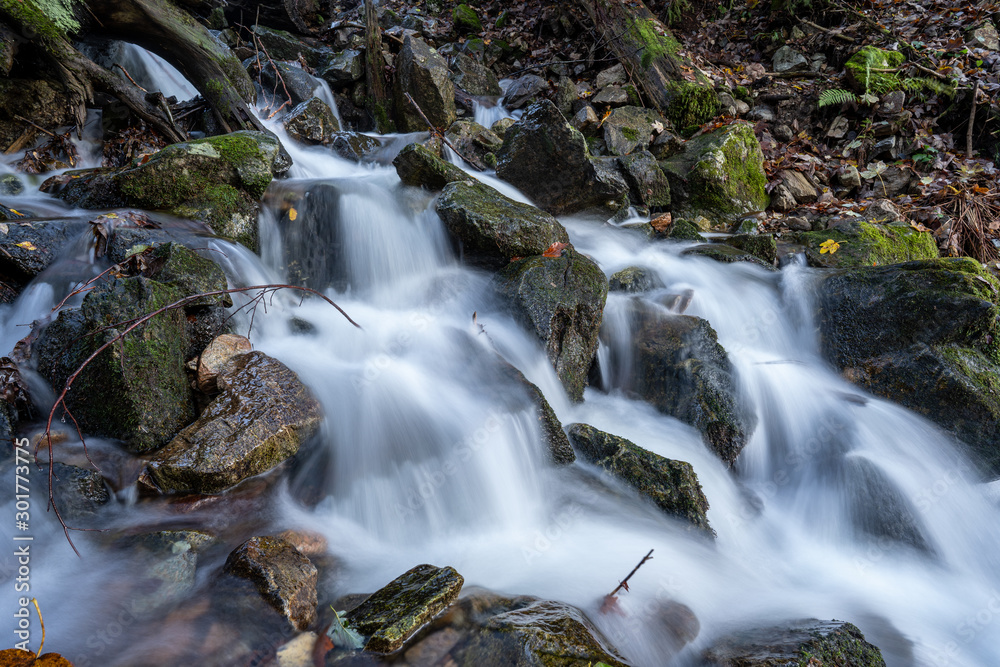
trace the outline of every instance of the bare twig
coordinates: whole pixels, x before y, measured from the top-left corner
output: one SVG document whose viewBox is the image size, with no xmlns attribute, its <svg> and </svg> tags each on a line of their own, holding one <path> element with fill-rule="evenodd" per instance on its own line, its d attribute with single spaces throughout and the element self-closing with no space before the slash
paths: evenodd
<svg viewBox="0 0 1000 667">
<path fill-rule="evenodd" d="M 15 118 L 30 125 L 54 139 L 58 136 L 50 131 L 40 126 L 28 119 L 16 114 L 13 114 Z"/>
<path fill-rule="evenodd" d="M 809 26 L 828 34 L 833 38 L 840 39 L 849 43 L 854 43 L 855 41 L 853 38 L 843 34 L 833 29 L 827 28 L 806 19 L 801 19 L 801 23 Z"/>
<path fill-rule="evenodd" d="M 148 92 L 147 90 L 137 83 L 125 68 L 119 63 L 115 63 L 112 67 L 116 67 L 121 70 L 131 83 L 144 92 Z"/>
<path fill-rule="evenodd" d="M 427 125 L 433 135 L 438 136 L 450 148 L 473 168 L 479 170 L 474 162 L 461 153 L 447 138 L 444 133 L 434 126 L 427 117 L 408 91 L 405 95 L 406 99 L 410 102 Z"/>
<path fill-rule="evenodd" d="M 629 591 L 627 583 L 629 580 L 647 561 L 652 559 L 653 548 L 651 549 L 633 569 L 618 585 L 608 596 L 615 596 L 618 591 L 623 589 Z"/>
<path fill-rule="evenodd" d="M 966 137 L 966 155 L 967 159 L 971 160 L 973 156 L 973 134 L 976 112 L 976 107 L 980 81 L 976 80 L 973 90 L 971 100 L 971 107 Z"/>
</svg>

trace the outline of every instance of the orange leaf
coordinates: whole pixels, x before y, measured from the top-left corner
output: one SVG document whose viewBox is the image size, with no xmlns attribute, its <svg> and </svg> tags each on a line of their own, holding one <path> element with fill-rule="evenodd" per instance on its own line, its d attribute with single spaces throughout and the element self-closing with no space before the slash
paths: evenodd
<svg viewBox="0 0 1000 667">
<path fill-rule="evenodd" d="M 553 258 L 562 256 L 564 249 L 568 247 L 570 244 L 559 242 L 553 242 L 541 256 Z"/>
</svg>

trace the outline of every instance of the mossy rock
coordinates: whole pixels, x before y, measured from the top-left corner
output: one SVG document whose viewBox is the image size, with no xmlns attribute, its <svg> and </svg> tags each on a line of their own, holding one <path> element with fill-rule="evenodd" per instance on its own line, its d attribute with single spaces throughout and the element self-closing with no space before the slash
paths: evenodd
<svg viewBox="0 0 1000 667">
<path fill-rule="evenodd" d="M 274 176 L 286 169 L 288 165 L 276 138 L 261 132 L 242 131 L 234 133 L 170 145 L 143 161 L 139 159 L 121 170 L 96 169 L 75 171 L 46 181 L 41 189 L 52 192 L 72 205 L 84 208 L 134 207 L 162 211 L 181 217 L 207 222 L 216 234 L 255 250 L 257 246 L 257 218 L 260 200 Z"/>
<path fill-rule="evenodd" d="M 691 241 L 707 243 L 707 239 L 701 235 L 700 230 L 694 223 L 684 219 L 675 219 L 672 223 L 667 233 L 667 238 L 680 241 Z"/>
<path fill-rule="evenodd" d="M 534 331 L 543 343 L 548 357 L 571 400 L 580 401 L 587 383 L 588 373 L 597 350 L 599 332 L 608 290 L 608 281 L 603 272 L 593 261 L 570 248 L 560 257 L 533 256 L 513 262 L 499 272 L 495 280 L 497 290 L 517 319 L 530 331 Z"/>
<path fill-rule="evenodd" d="M 52 490 L 55 503 L 65 521 L 78 526 L 89 526 L 96 515 L 110 500 L 111 496 L 100 473 L 94 470 L 56 462 L 53 469 L 53 483 Z"/>
<path fill-rule="evenodd" d="M 521 371 L 501 358 L 501 372 L 507 377 L 523 387 L 526 391 L 534 407 L 535 413 L 539 426 L 549 462 L 558 465 L 567 465 L 572 463 L 577 459 L 560 421 L 539 387 L 528 380 Z"/>
<path fill-rule="evenodd" d="M 459 4 L 453 11 L 452 16 L 455 28 L 460 34 L 478 33 L 482 32 L 483 28 L 480 18 L 474 9 L 466 4 Z"/>
<path fill-rule="evenodd" d="M 777 245 L 774 236 L 769 234 L 736 234 L 724 240 L 726 244 L 743 251 L 749 253 L 770 265 L 775 265 L 777 258 Z"/>
<path fill-rule="evenodd" d="M 443 160 L 421 144 L 413 143 L 403 148 L 392 162 L 401 180 L 405 185 L 426 188 L 431 191 L 439 191 L 451 182 L 468 180 L 469 176 L 460 168 Z"/>
<path fill-rule="evenodd" d="M 472 265 L 495 270 L 507 265 L 512 259 L 542 254 L 555 242 L 567 243 L 569 239 L 566 230 L 553 216 L 532 206 L 512 200 L 479 181 L 464 180 L 447 184 L 437 202 L 436 208 L 460 256 Z"/>
<path fill-rule="evenodd" d="M 658 165 L 654 156 L 648 151 L 643 150 L 617 159 L 625 179 L 629 185 L 631 202 L 637 205 L 642 205 L 652 209 L 661 210 L 667 208 L 671 204 L 670 185 L 669 181 Z"/>
<path fill-rule="evenodd" d="M 964 258 L 915 261 L 896 265 L 846 270 L 826 277 L 818 286 L 817 317 L 823 354 L 852 381 L 881 396 L 900 403 L 930 419 L 965 442 L 986 476 L 1000 475 L 1000 283 L 975 260 Z"/>
<path fill-rule="evenodd" d="M 705 664 L 720 667 L 773 667 L 777 665 L 800 667 L 811 667 L 821 665 L 841 665 L 853 667 L 885 667 L 885 662 L 878 648 L 866 641 L 860 630 L 852 624 L 841 621 L 823 621 L 809 619 L 778 626 L 739 631 L 723 637 L 705 652 Z"/>
<path fill-rule="evenodd" d="M 686 136 L 690 135 L 692 130 L 712 119 L 718 113 L 719 107 L 718 96 L 710 86 L 684 81 L 677 81 L 669 84 L 668 88 L 671 94 L 671 99 L 665 111 L 667 117 L 679 131 L 683 132 Z"/>
<path fill-rule="evenodd" d="M 685 142 L 682 151 L 661 162 L 661 167 L 670 180 L 674 214 L 692 218 L 702 215 L 717 222 L 734 223 L 746 215 L 766 209 L 770 201 L 765 189 L 768 181 L 763 168 L 763 153 L 750 125 L 742 122 L 737 122 Z"/>
<path fill-rule="evenodd" d="M 656 273 L 648 268 L 633 266 L 621 270 L 612 275 L 609 281 L 609 290 L 613 292 L 622 292 L 632 294 L 644 292 L 665 287 L 663 282 Z"/>
<path fill-rule="evenodd" d="M 416 632 L 455 601 L 464 583 L 463 577 L 451 567 L 441 568 L 426 564 L 415 567 L 394 580 L 347 613 L 346 625 L 366 637 L 365 650 L 383 654 L 395 652 Z"/>
<path fill-rule="evenodd" d="M 579 610 L 559 602 L 539 600 L 516 609 L 495 615 L 486 620 L 480 632 L 472 638 L 458 663 L 462 667 L 471 667 L 483 665 L 509 665 L 519 667 L 584 667 L 603 664 L 609 667 L 627 667 L 617 650 Z"/>
<path fill-rule="evenodd" d="M 864 221 L 840 223 L 832 229 L 824 231 L 801 232 L 794 235 L 795 242 L 805 246 L 808 262 L 813 266 L 835 268 L 848 268 L 864 266 L 879 266 L 915 260 L 934 259 L 939 256 L 937 244 L 929 232 L 922 232 L 904 224 L 881 224 Z M 832 240 L 841 245 L 834 253 L 822 253 L 822 243 Z"/>
<path fill-rule="evenodd" d="M 603 432 L 585 424 L 573 424 L 568 427 L 568 434 L 572 443 L 583 459 L 603 469 L 653 503 L 663 512 L 687 522 L 696 529 L 714 538 L 716 532 L 711 528 L 707 515 L 709 505 L 695 473 L 690 463 L 668 459 L 643 449 L 624 438 Z"/>
<path fill-rule="evenodd" d="M 160 490 L 169 492 L 218 493 L 234 486 L 245 479 L 269 471 L 298 452 L 301 446 L 317 432 L 322 418 L 320 405 L 295 374 L 282 363 L 259 352 L 251 352 L 235 360 L 231 370 L 217 380 L 222 392 L 205 409 L 195 422 L 183 429 L 171 442 L 152 457 L 147 466 L 149 477 Z"/>
<path fill-rule="evenodd" d="M 459 154 L 475 168 L 479 170 L 484 170 L 495 167 L 496 161 L 496 154 L 502 145 L 503 139 L 491 130 L 473 121 L 463 120 L 457 120 L 448 130 L 445 137 Z"/>
<path fill-rule="evenodd" d="M 227 289 L 228 285 L 226 275 L 218 264 L 199 255 L 184 245 L 172 242 L 155 246 L 150 255 L 148 262 L 150 268 L 148 276 L 159 282 L 177 289 L 180 294 L 185 297 Z M 232 305 L 232 299 L 229 294 L 208 296 L 190 302 L 186 307 L 213 306 L 228 307 Z"/>
<path fill-rule="evenodd" d="M 77 379 L 67 397 L 67 406 L 85 433 L 121 439 L 132 453 L 148 452 L 163 445 L 181 428 L 194 418 L 193 399 L 184 366 L 187 345 L 186 320 L 183 310 L 173 309 L 154 317 L 113 344 L 90 363 Z M 123 327 L 108 327 L 144 316 L 177 301 L 182 294 L 173 287 L 142 277 L 110 280 L 87 294 L 80 309 L 64 310 L 41 334 L 37 343 L 39 372 L 57 389 L 61 389 L 69 376 L 100 346 L 116 337 Z"/>
<path fill-rule="evenodd" d="M 774 265 L 757 256 L 746 251 L 724 243 L 704 243 L 684 250 L 681 255 L 705 257 L 721 263 L 751 263 L 769 270 L 775 270 Z"/>
<path fill-rule="evenodd" d="M 906 61 L 906 57 L 900 52 L 880 49 L 871 45 L 863 47 L 845 63 L 848 84 L 860 94 L 868 93 L 880 95 L 896 90 L 904 89 L 903 79 L 896 71 L 878 71 L 882 70 L 895 70 Z"/>
</svg>

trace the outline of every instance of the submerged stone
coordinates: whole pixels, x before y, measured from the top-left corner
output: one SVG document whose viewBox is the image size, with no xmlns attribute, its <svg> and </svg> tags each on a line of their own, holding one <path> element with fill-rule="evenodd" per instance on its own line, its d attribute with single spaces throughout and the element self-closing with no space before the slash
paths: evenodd
<svg viewBox="0 0 1000 667">
<path fill-rule="evenodd" d="M 285 540 L 277 537 L 258 537 L 247 540 L 230 554 L 224 566 L 224 572 L 251 581 L 267 603 L 287 619 L 296 630 L 302 631 L 312 625 L 316 618 L 317 598 L 316 588 L 318 573 L 316 567 L 292 545 Z"/>
<path fill-rule="evenodd" d="M 879 649 L 866 641 L 860 630 L 851 623 L 839 621 L 823 621 L 809 619 L 771 627 L 739 631 L 721 638 L 705 652 L 704 657 L 707 665 L 722 667 L 773 667 L 779 665 L 793 665 L 797 667 L 809 667 L 813 665 L 843 665 L 853 667 L 886 667 Z"/>
</svg>

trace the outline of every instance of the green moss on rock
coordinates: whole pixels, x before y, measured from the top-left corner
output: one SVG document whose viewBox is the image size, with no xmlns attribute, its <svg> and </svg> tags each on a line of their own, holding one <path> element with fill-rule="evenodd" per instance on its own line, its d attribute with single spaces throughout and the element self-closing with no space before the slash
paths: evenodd
<svg viewBox="0 0 1000 667">
<path fill-rule="evenodd" d="M 681 131 L 685 131 L 686 136 L 690 134 L 689 130 L 705 123 L 718 113 L 719 105 L 718 98 L 715 92 L 708 86 L 685 81 L 677 81 L 670 84 L 671 99 L 665 111 L 668 119 Z"/>
<path fill-rule="evenodd" d="M 795 240 L 806 247 L 808 261 L 815 266 L 845 268 L 864 266 L 879 266 L 914 260 L 938 258 L 939 253 L 936 243 L 929 232 L 921 232 L 907 225 L 899 224 L 886 225 L 862 221 L 839 225 L 827 231 L 802 232 L 795 235 Z M 821 253 L 821 244 L 831 239 L 840 244 L 840 248 L 834 253 Z"/>
<path fill-rule="evenodd" d="M 870 93 L 878 95 L 904 88 L 903 80 L 896 71 L 879 71 L 882 70 L 894 70 L 907 60 L 901 52 L 885 50 L 872 46 L 864 46 L 845 63 L 845 68 L 848 74 L 848 82 L 860 93 Z"/>
</svg>

